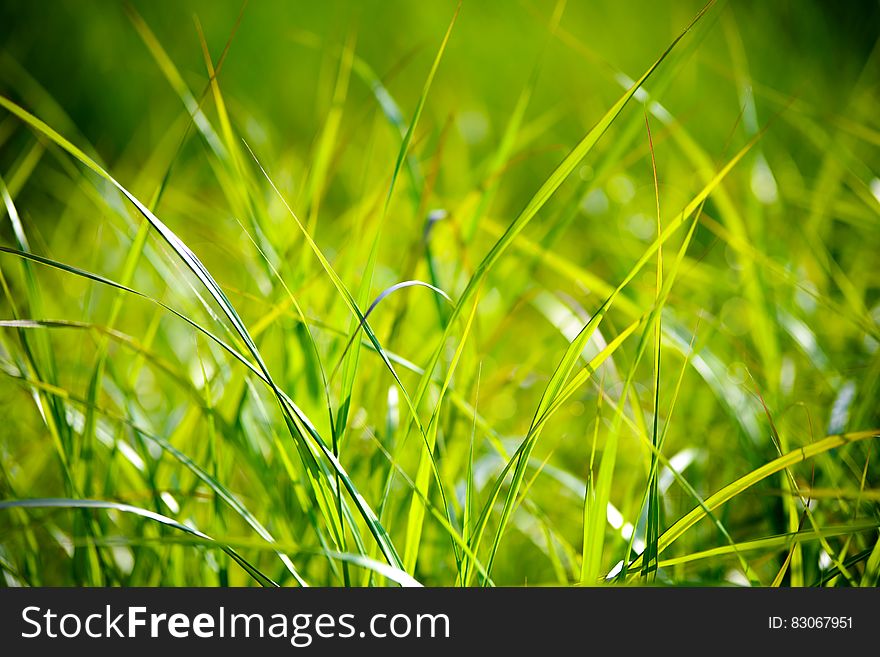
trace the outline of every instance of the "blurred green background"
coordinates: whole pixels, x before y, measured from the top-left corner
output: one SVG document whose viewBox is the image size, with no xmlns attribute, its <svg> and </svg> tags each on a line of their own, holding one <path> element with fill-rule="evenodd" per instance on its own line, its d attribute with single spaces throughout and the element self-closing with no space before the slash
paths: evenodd
<svg viewBox="0 0 880 657">
<path fill-rule="evenodd" d="M 651 458 L 649 449 L 656 386 L 664 447 L 694 487 L 691 493 L 662 472 L 662 532 L 703 497 L 787 451 L 842 431 L 870 431 L 879 425 L 880 164 L 878 107 L 880 7 L 876 2 L 739 1 L 714 5 L 662 64 L 613 125 L 488 274 L 468 340 L 439 413 L 436 456 L 444 494 L 433 484 L 428 498 L 468 542 L 467 506 L 487 510 L 487 536 L 476 550 L 481 559 L 493 550 L 492 580 L 503 585 L 596 583 L 584 574 L 584 507 L 610 431 L 620 436 L 600 576 L 644 548 Z M 349 408 L 339 371 L 324 392 L 321 377 L 335 372 L 355 324 L 339 295 L 239 139 L 244 138 L 361 306 L 403 279 L 427 280 L 457 300 L 480 261 L 565 155 L 703 7 L 699 2 L 464 2 L 433 80 L 390 205 L 382 210 L 400 147 L 456 4 L 451 2 L 190 2 L 22 2 L 0 1 L 0 94 L 39 117 L 99 162 L 171 227 L 213 274 L 257 339 L 270 371 L 327 440 L 344 414 L 340 460 L 403 554 L 411 542 L 419 560 L 409 573 L 428 585 L 475 583 L 448 529 L 429 513 L 423 531 L 411 538 L 413 482 L 424 449 L 386 367 L 365 344 L 356 365 Z M 315 505 L 270 392 L 190 326 L 129 295 L 115 312 L 119 292 L 35 264 L 36 295 L 21 261 L 4 252 L 0 264 L 9 289 L 0 300 L 2 318 L 62 319 L 112 327 L 144 347 L 139 354 L 91 330 L 2 328 L 0 397 L 3 498 L 85 496 L 149 507 L 229 542 L 278 582 L 294 583 L 290 568 L 254 541 L 253 526 L 212 487 L 117 418 L 160 435 L 200 466 L 290 549 L 299 572 L 311 584 L 351 583 L 329 551 L 380 558 L 359 520 L 345 540 L 334 536 L 330 511 Z M 733 554 L 668 565 L 658 573 L 661 583 L 875 583 L 879 471 L 873 439 L 816 456 L 741 493 L 716 518 L 729 535 L 706 519 L 670 552 L 683 558 L 718 545 L 784 536 L 741 562 Z M 655 378 L 656 353 L 636 359 L 639 329 L 549 421 L 526 473 L 522 502 L 492 550 L 508 483 L 494 499 L 490 488 L 525 434 L 564 350 L 605 297 L 623 279 L 656 237 L 656 201 L 645 118 L 651 121 L 662 221 L 667 224 L 749 140 L 761 135 L 707 203 L 663 312 L 660 376 Z M 144 520 L 57 510 L 0 516 L 0 558 L 8 583 L 218 584 L 251 582 L 220 552 L 177 545 Z M 141 219 L 110 188 L 6 110 L 0 110 L 0 170 L 35 253 L 121 281 Z M 384 348 L 419 367 L 441 348 L 440 378 L 418 410 L 427 427 L 458 341 L 443 334 L 450 307 L 422 288 L 390 295 L 369 320 Z M 130 277 L 131 286 L 219 332 L 216 307 L 200 303 L 194 278 L 154 233 Z M 215 67 L 229 42 L 217 80 L 245 168 L 231 175 L 146 43 L 142 20 L 221 139 L 225 139 L 199 41 L 199 24 Z M 584 353 L 590 358 L 655 303 L 654 258 L 629 284 Z M 35 388 L 22 383 L 29 348 L 47 384 L 108 410 L 100 423 L 58 401 L 67 429 L 49 429 Z M 313 348 L 275 273 L 287 282 L 315 334 Z M 496 159 L 526 89 L 525 116 L 501 162 Z M 18 248 L 7 205 L 0 221 L 2 245 Z M 677 233 L 663 248 L 667 274 L 685 235 Z M 403 365 L 401 383 L 414 394 L 420 375 Z M 370 269 L 370 244 L 381 223 L 374 273 Z M 430 212 L 444 213 L 425 243 Z M 378 583 L 356 565 L 355 583 Z M 343 64 L 347 51 L 356 59 L 350 75 Z M 391 473 L 386 448 L 404 475 Z M 630 379 L 629 403 L 619 397 Z"/>
</svg>

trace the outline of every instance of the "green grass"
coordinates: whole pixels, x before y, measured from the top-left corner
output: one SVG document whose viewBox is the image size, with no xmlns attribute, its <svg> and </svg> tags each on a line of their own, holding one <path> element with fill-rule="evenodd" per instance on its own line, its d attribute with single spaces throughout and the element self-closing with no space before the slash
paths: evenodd
<svg viewBox="0 0 880 657">
<path fill-rule="evenodd" d="M 880 125 L 876 119 L 879 13 L 849 7 L 832 19 L 822 3 L 586 4 L 561 1 L 513 3 L 504 14 L 477 3 L 344 3 L 293 10 L 287 3 L 61 5 L 50 18 L 13 1 L 0 7 L 0 379 L 0 569 L 4 585 L 303 585 L 358 586 L 626 585 L 877 586 L 880 524 L 880 323 Z"/>
</svg>

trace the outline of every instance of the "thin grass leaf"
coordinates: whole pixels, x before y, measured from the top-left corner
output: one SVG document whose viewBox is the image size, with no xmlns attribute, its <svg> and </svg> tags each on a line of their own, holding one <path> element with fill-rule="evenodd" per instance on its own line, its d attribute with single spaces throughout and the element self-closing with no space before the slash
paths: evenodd
<svg viewBox="0 0 880 657">
<path fill-rule="evenodd" d="M 108 501 L 88 499 L 36 498 L 20 500 L 6 500 L 0 501 L 0 510 L 17 508 L 22 509 L 47 508 L 76 509 L 91 509 L 112 510 L 123 513 L 130 513 L 153 521 L 212 543 L 215 543 L 259 583 L 263 586 L 278 586 L 270 579 L 235 551 L 219 542 L 195 528 L 182 524 L 168 517 L 149 510 L 123 503 Z"/>
<path fill-rule="evenodd" d="M 861 520 L 848 525 L 823 527 L 821 533 L 814 530 L 806 530 L 758 539 L 738 542 L 732 545 L 722 546 L 667 559 L 661 560 L 657 566 L 662 567 L 672 567 L 707 559 L 713 559 L 720 556 L 725 556 L 740 552 L 758 551 L 758 550 L 771 552 L 782 549 L 790 549 L 792 544 L 802 544 L 806 542 L 818 540 L 823 536 L 827 537 L 844 536 L 878 529 L 878 522 L 870 520 Z"/>
<path fill-rule="evenodd" d="M 795 449 L 767 463 L 727 485 L 705 500 L 705 509 L 697 507 L 674 523 L 658 539 L 658 554 L 664 551 L 690 528 L 706 515 L 706 510 L 713 511 L 766 478 L 796 464 L 813 458 L 838 447 L 873 438 L 880 437 L 880 430 L 868 430 L 845 434 L 828 436 L 823 439 L 800 448 Z M 633 567 L 641 567 L 641 557 L 633 562 Z"/>
<path fill-rule="evenodd" d="M 462 5 L 461 0 L 458 4 L 431 67 L 418 100 L 414 113 L 403 139 L 392 174 L 387 197 L 385 203 L 386 211 L 391 199 L 397 178 L 408 151 L 428 94 L 440 62 L 446 49 L 451 34 Z"/>
</svg>

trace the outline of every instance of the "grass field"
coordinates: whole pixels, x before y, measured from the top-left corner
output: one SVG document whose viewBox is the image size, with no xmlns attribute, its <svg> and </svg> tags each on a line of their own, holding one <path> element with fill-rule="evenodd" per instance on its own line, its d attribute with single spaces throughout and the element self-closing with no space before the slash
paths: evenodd
<svg viewBox="0 0 880 657">
<path fill-rule="evenodd" d="M 2 1 L 0 7 L 0 565 L 3 585 L 220 586 L 226 585 L 427 586 L 559 585 L 876 586 L 880 577 L 880 114 L 880 7 L 874 2 L 510 2 L 87 2 Z"/>
</svg>

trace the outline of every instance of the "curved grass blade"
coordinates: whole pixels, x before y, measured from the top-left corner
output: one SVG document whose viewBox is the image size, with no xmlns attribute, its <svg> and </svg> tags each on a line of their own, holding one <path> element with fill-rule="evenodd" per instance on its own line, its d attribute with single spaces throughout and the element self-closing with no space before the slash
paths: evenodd
<svg viewBox="0 0 880 657">
<path fill-rule="evenodd" d="M 80 497 L 90 494 L 91 480 L 91 468 L 77 468 L 77 464 L 89 461 L 92 445 L 87 436 L 77 443 L 58 399 L 37 393 L 34 397 L 38 409 L 55 445 L 65 478 L 66 494 Z M 28 336 L 20 334 L 26 361 L 36 380 L 57 386 L 59 382 L 55 353 L 44 332 L 33 336 L 35 344 L 31 344 Z M 102 567 L 102 557 L 92 548 L 86 548 L 85 554 L 79 549 L 74 556 L 74 570 L 80 583 L 98 583 Z M 31 248 L 23 224 L 4 180 L 0 176 L 0 194 L 11 223 L 16 243 L 23 252 L 30 252 Z M 36 278 L 29 260 L 23 260 L 22 264 L 27 302 L 34 315 L 44 315 L 43 291 Z M 75 517 L 74 530 L 78 535 L 82 531 L 94 537 L 98 530 L 86 515 Z"/>
<path fill-rule="evenodd" d="M 50 139 L 120 191 L 152 225 L 209 292 L 246 346 L 248 351 L 257 363 L 257 368 L 244 358 L 245 363 L 253 370 L 259 371 L 278 399 L 285 416 L 285 421 L 294 436 L 310 436 L 335 470 L 343 468 L 313 426 L 298 407 L 277 387 L 246 327 L 220 287 L 194 253 L 182 242 L 180 238 L 111 175 L 78 148 L 42 121 L 3 96 L 0 96 L 0 105 L 17 116 L 30 126 Z M 379 543 L 384 555 L 393 566 L 398 562 L 397 553 L 375 514 L 355 488 L 354 484 L 342 470 L 339 475 L 371 532 Z M 325 473 L 316 477 L 315 481 L 333 487 Z M 313 454 L 308 458 L 314 468 L 321 469 Z M 174 312 L 190 324 L 195 324 L 183 315 Z"/>
<path fill-rule="evenodd" d="M 609 295 L 570 345 L 553 374 L 545 389 L 524 443 L 524 459 L 520 461 L 514 473 L 514 483 L 509 491 L 493 550 L 496 550 L 517 494 L 531 450 L 540 432 L 538 422 L 552 405 L 562 389 L 583 349 L 621 292 L 669 237 L 693 214 L 698 213 L 706 199 L 751 147 L 756 140 L 751 141 L 734 156 L 664 229 L 642 255 L 614 291 Z M 592 579 L 598 576 L 604 535 L 605 509 L 609 500 L 611 479 L 616 458 L 617 442 L 617 430 L 613 429 L 603 454 L 597 481 L 595 502 L 597 511 L 589 514 L 592 521 L 590 549 L 584 552 L 588 559 L 583 573 Z M 626 397 L 633 372 L 631 368 L 621 399 Z M 690 240 L 686 240 L 676 263 L 678 267 Z M 651 323 L 659 316 L 660 304 L 652 310 Z M 638 350 L 641 355 L 647 344 L 644 334 Z M 669 277 L 666 282 L 665 291 L 667 295 L 674 277 Z M 585 370 L 582 374 L 589 376 L 591 372 Z M 693 233 L 694 223 L 691 227 L 690 237 Z M 489 562 L 490 570 L 492 561 L 490 556 Z"/>
<path fill-rule="evenodd" d="M 249 353 L 257 363 L 257 368 L 245 361 L 252 370 L 259 371 L 278 399 L 289 429 L 294 437 L 302 438 L 297 443 L 311 467 L 316 469 L 315 483 L 323 487 L 332 488 L 333 484 L 307 444 L 303 444 L 306 436 L 310 437 L 329 462 L 332 469 L 336 470 L 371 532 L 391 565 L 399 565 L 399 557 L 385 530 L 381 525 L 378 518 L 358 491 L 337 459 L 305 415 L 276 385 L 245 325 L 222 290 L 201 262 L 173 231 L 162 222 L 133 195 L 98 164 L 52 128 L 5 97 L 0 95 L 0 105 L 54 142 L 119 190 L 152 225 L 209 292 L 246 346 Z M 377 349 L 382 353 L 383 359 L 393 372 L 393 367 L 366 325 L 368 335 L 372 336 Z M 195 324 L 179 313 L 175 313 L 190 323 Z"/>
<path fill-rule="evenodd" d="M 37 508 L 93 509 L 111 510 L 137 515 L 217 545 L 259 583 L 263 586 L 276 586 L 278 585 L 235 551 L 195 528 L 189 527 L 161 514 L 128 504 L 108 501 L 89 499 L 43 498 L 18 500 L 6 500 L 0 501 L 0 510 L 18 508 L 22 509 Z"/>
<path fill-rule="evenodd" d="M 244 142 L 255 162 L 272 189 L 300 230 L 317 258 L 350 311 L 363 327 L 365 333 L 375 347 L 385 365 L 390 371 L 406 401 L 413 420 L 424 437 L 425 433 L 411 398 L 388 357 L 369 325 L 366 321 L 356 302 L 342 280 L 322 252 L 285 198 L 277 187 L 248 144 Z"/>
<path fill-rule="evenodd" d="M 63 400 L 75 403 L 102 415 L 112 420 L 123 424 L 133 430 L 140 436 L 155 444 L 170 455 L 210 488 L 264 540 L 269 543 L 273 543 L 277 540 L 271 534 L 234 494 L 192 460 L 190 457 L 175 447 L 167 440 L 151 433 L 128 418 L 111 412 L 93 403 L 90 398 L 86 399 L 75 396 L 65 389 L 54 386 L 49 386 L 40 382 L 22 379 L 23 383 L 43 388 L 46 392 Z M 16 326 L 59 327 L 70 328 L 70 324 L 63 324 L 55 322 L 18 322 Z M 300 585 L 308 586 L 289 561 L 288 557 L 279 551 L 278 555 L 284 562 Z M 12 325 L 12 322 L 0 322 L 0 325 Z"/>
<path fill-rule="evenodd" d="M 678 35 L 660 56 L 630 88 L 617 101 L 570 152 L 544 182 L 516 218 L 508 227 L 477 267 L 459 298 L 448 319 L 446 328 L 427 366 L 414 398 L 417 404 L 422 400 L 452 329 L 454 323 L 489 271 L 527 225 L 583 159 L 593 148 L 637 91 L 659 66 L 671 51 L 709 9 L 715 1 L 710 0 L 683 31 Z M 670 235 L 672 225 L 666 228 Z"/>
<path fill-rule="evenodd" d="M 304 548 L 293 543 L 280 542 L 271 545 L 252 539 L 227 539 L 208 542 L 197 537 L 178 536 L 159 539 L 147 538 L 137 538 L 105 539 L 99 543 L 107 546 L 130 545 L 150 545 L 158 541 L 183 545 L 196 545 L 216 548 L 222 545 L 232 548 L 252 550 L 272 550 L 276 548 L 297 556 L 318 556 L 354 565 L 373 572 L 405 588 L 422 588 L 421 584 L 403 571 L 359 554 L 347 553 L 324 549 L 319 550 Z"/>
<path fill-rule="evenodd" d="M 722 546 L 667 559 L 661 560 L 657 566 L 662 567 L 670 567 L 707 559 L 730 555 L 740 552 L 745 552 L 757 550 L 777 550 L 790 549 L 793 544 L 801 544 L 808 541 L 820 540 L 824 537 L 844 536 L 878 529 L 879 525 L 877 520 L 860 520 L 847 525 L 833 526 L 824 527 L 820 530 L 805 530 L 736 543 L 732 545 Z"/>
<path fill-rule="evenodd" d="M 363 318 L 358 322 L 357 327 L 350 337 L 339 358 L 339 360 L 331 373 L 329 380 L 332 381 L 340 367 L 344 361 L 345 357 L 361 329 L 369 316 L 379 303 L 391 294 L 398 290 L 410 287 L 421 286 L 429 289 L 447 301 L 452 304 L 452 299 L 442 290 L 428 283 L 417 280 L 410 280 L 400 282 L 390 286 L 381 292 L 372 302 L 368 308 L 363 314 Z"/>
<path fill-rule="evenodd" d="M 678 539 L 691 527 L 706 516 L 706 511 L 713 511 L 762 480 L 787 468 L 841 446 L 861 441 L 880 437 L 880 430 L 865 430 L 846 434 L 832 435 L 803 447 L 794 449 L 745 475 L 724 487 L 705 500 L 705 508 L 697 507 L 677 521 L 658 538 L 658 554 L 662 552 Z M 641 556 L 632 563 L 633 568 L 641 568 Z"/>
</svg>

